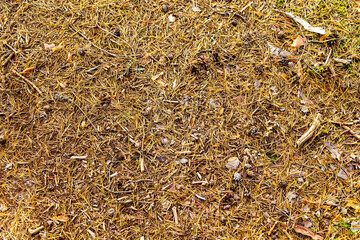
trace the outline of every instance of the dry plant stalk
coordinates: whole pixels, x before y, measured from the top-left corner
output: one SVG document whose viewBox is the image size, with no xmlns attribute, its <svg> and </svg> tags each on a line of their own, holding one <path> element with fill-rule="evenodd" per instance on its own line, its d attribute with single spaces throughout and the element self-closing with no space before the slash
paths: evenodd
<svg viewBox="0 0 360 240">
<path fill-rule="evenodd" d="M 34 88 L 41 96 L 42 94 L 42 93 L 40 89 L 32 82 L 28 79 L 23 76 L 19 73 L 14 70 L 13 69 L 13 73 L 19 77 Z"/>
<path fill-rule="evenodd" d="M 142 158 L 140 158 L 140 171 L 143 172 L 145 170 L 144 165 L 144 159 Z"/>
<path fill-rule="evenodd" d="M 8 63 L 15 55 L 15 54 L 13 51 L 4 61 L 1 65 L 3 67 L 5 67 Z"/>
<path fill-rule="evenodd" d="M 310 138 L 312 137 L 314 133 L 320 125 L 321 124 L 320 119 L 320 113 L 318 113 L 311 126 L 298 140 L 296 143 L 297 146 L 299 147 Z"/>
<path fill-rule="evenodd" d="M 178 218 L 177 210 L 175 206 L 172 208 L 173 211 L 175 223 L 177 225 L 179 223 Z"/>
<path fill-rule="evenodd" d="M 28 231 L 30 235 L 34 235 L 40 232 L 40 231 L 44 229 L 44 226 L 41 226 L 35 229 L 30 229 L 29 227 Z"/>
<path fill-rule="evenodd" d="M 344 128 L 350 132 L 357 140 L 360 140 L 360 135 L 358 134 L 350 128 L 346 126 L 343 126 L 343 128 Z"/>
</svg>

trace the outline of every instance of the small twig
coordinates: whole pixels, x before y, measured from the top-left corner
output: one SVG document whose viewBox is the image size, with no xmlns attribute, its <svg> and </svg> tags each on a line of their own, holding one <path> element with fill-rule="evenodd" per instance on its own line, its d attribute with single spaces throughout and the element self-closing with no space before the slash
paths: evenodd
<svg viewBox="0 0 360 240">
<path fill-rule="evenodd" d="M 42 93 L 40 89 L 32 82 L 30 80 L 23 76 L 19 73 L 14 70 L 12 70 L 12 72 L 23 80 L 30 85 L 41 95 L 42 95 Z"/>
<path fill-rule="evenodd" d="M 2 67 L 6 66 L 11 59 L 15 56 L 15 52 L 12 52 L 4 61 L 1 65 Z"/>
<path fill-rule="evenodd" d="M 116 194 L 128 194 L 134 192 L 132 191 L 114 191 L 106 187 L 99 184 L 97 184 L 98 186 L 109 192 Z"/>
<path fill-rule="evenodd" d="M 271 234 L 277 224 L 277 221 L 275 221 L 275 222 L 268 232 L 268 235 L 271 236 Z"/>
<path fill-rule="evenodd" d="M 253 4 L 253 1 L 252 1 L 249 3 L 244 7 L 240 10 L 241 13 Z"/>
<path fill-rule="evenodd" d="M 344 128 L 350 132 L 357 140 L 360 140 L 360 135 L 358 134 L 354 131 L 348 127 L 347 126 L 343 126 L 343 128 Z"/>
<path fill-rule="evenodd" d="M 344 122 L 332 121 L 328 121 L 328 122 L 341 125 L 353 125 L 359 123 L 360 123 L 360 120 L 356 120 L 354 121 L 348 122 Z"/>
<path fill-rule="evenodd" d="M 17 51 L 9 45 L 6 43 L 4 44 L 15 53 L 17 54 L 20 52 Z"/>
<path fill-rule="evenodd" d="M 129 181 L 133 183 L 144 182 L 151 182 L 154 180 L 150 179 L 138 179 L 140 180 L 135 180 Z"/>
<path fill-rule="evenodd" d="M 320 113 L 318 113 L 311 126 L 300 138 L 296 143 L 297 146 L 299 147 L 311 137 L 319 126 L 320 126 Z"/>
<path fill-rule="evenodd" d="M 29 227 L 28 231 L 30 235 L 34 235 L 40 232 L 40 231 L 44 229 L 44 226 L 41 226 L 35 229 L 30 229 Z"/>
<path fill-rule="evenodd" d="M 172 208 L 174 217 L 175 223 L 177 226 L 179 224 L 177 210 L 175 206 Z"/>
<path fill-rule="evenodd" d="M 332 48 L 331 48 L 327 58 L 324 64 L 325 65 L 327 65 L 329 63 L 330 57 L 332 53 Z"/>
</svg>

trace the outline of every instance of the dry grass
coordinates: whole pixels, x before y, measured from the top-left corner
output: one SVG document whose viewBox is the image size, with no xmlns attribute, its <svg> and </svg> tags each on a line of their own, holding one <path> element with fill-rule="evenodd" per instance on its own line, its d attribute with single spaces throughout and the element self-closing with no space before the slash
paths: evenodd
<svg viewBox="0 0 360 240">
<path fill-rule="evenodd" d="M 0 52 L 2 68 L 0 87 L 0 172 L 0 235 L 2 239 L 136 239 L 159 239 L 303 239 L 305 235 L 295 232 L 296 225 L 306 226 L 326 239 L 357 239 L 348 226 L 352 219 L 360 218 L 358 208 L 349 206 L 349 200 L 359 201 L 360 175 L 359 140 L 356 135 L 359 125 L 359 17 L 355 4 L 344 0 L 294 1 L 195 1 L 201 12 L 193 11 L 193 1 L 125 1 L 105 0 L 27 1 L 3 0 L 0 7 Z M 274 9 L 291 12 L 334 34 L 323 39 L 317 34 L 305 30 Z M 309 129 L 317 114 L 321 114 L 321 124 L 310 138 L 300 147 L 295 146 L 296 141 Z M 294 53 L 293 59 L 280 59 L 270 54 L 268 43 Z M 298 35 L 304 36 L 309 43 L 298 50 L 291 48 L 291 44 Z M 230 157 L 239 157 L 240 165 L 235 171 L 224 166 Z M 330 155 L 331 143 L 343 152 L 337 159 Z M 353 56 L 351 65 L 336 63 L 332 57 L 346 59 Z M 44 45 L 53 43 L 59 50 L 44 49 Z M 27 230 L 43 227 L 31 236 Z M 233 180 L 236 172 L 242 177 L 239 181 Z M 175 22 L 169 22 L 169 15 L 175 16 Z M 338 175 L 342 168 L 346 176 Z M 21 73 L 31 67 L 29 73 Z"/>
</svg>

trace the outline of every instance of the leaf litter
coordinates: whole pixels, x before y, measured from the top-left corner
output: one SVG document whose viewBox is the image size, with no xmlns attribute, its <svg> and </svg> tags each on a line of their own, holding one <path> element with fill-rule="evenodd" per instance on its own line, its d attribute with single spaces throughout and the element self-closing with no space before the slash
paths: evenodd
<svg viewBox="0 0 360 240">
<path fill-rule="evenodd" d="M 359 70 L 355 66 L 359 58 L 356 8 L 342 7 L 339 1 L 320 3 L 299 1 L 282 3 L 281 12 L 275 11 L 274 6 L 262 1 L 173 2 L 167 1 L 120 1 L 50 3 L 35 0 L 30 3 L 25 1 L 4 1 L 5 10 L 0 13 L 1 50 L 0 113 L 0 168 L 3 174 L 0 183 L 4 195 L 0 203 L 0 219 L 3 238 L 24 239 L 40 238 L 65 239 L 116 239 L 151 238 L 172 239 L 213 238 L 234 239 L 238 238 L 293 239 L 305 236 L 315 239 L 349 239 L 358 227 L 359 160 L 357 156 L 359 140 Z"/>
</svg>

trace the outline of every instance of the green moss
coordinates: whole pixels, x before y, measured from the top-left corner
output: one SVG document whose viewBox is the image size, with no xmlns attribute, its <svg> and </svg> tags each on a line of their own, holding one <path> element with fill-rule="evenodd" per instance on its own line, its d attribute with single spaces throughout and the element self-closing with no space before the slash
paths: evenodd
<svg viewBox="0 0 360 240">
<path fill-rule="evenodd" d="M 349 6 L 348 2 L 344 1 L 335 1 L 334 4 L 334 9 L 340 16 L 344 16 L 346 14 L 347 10 L 349 7 Z"/>
<path fill-rule="evenodd" d="M 271 159 L 274 160 L 276 160 L 280 157 L 274 152 L 266 152 L 266 156 Z"/>
<path fill-rule="evenodd" d="M 277 0 L 276 4 L 277 8 L 283 8 L 285 4 L 285 0 Z"/>
<path fill-rule="evenodd" d="M 346 1 L 342 0 L 334 1 L 329 1 L 322 0 L 318 1 L 316 10 L 324 14 L 326 13 L 327 16 L 330 16 L 336 13 L 337 14 L 340 16 L 345 16 L 347 11 L 349 8 L 349 3 Z"/>
</svg>

